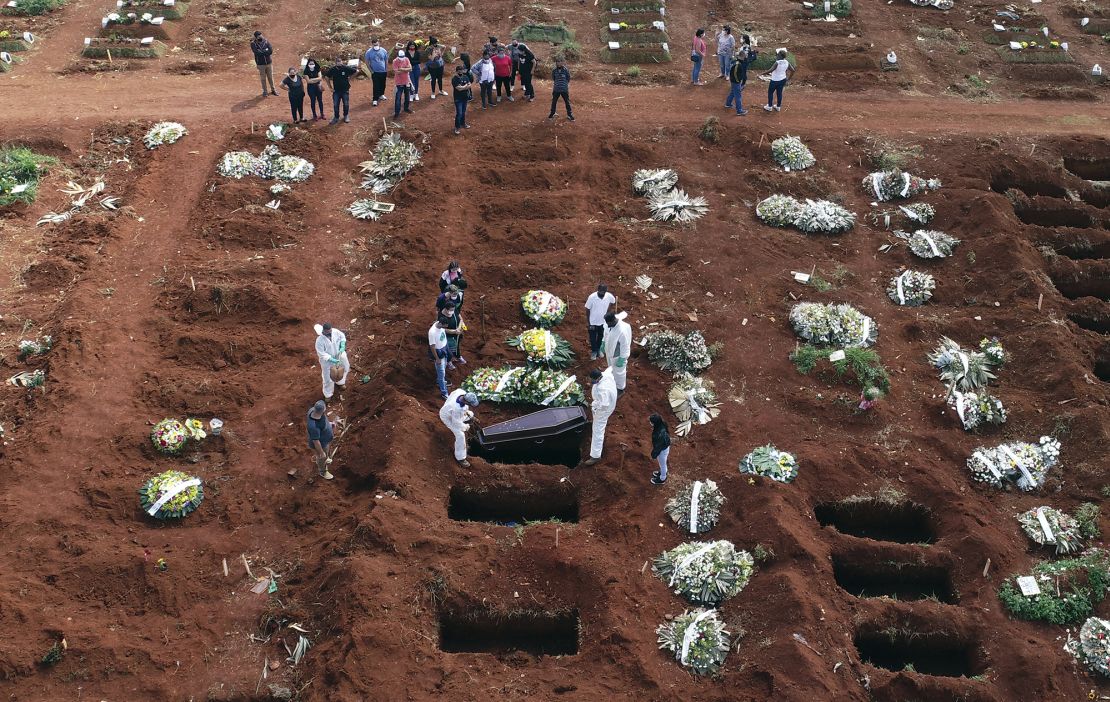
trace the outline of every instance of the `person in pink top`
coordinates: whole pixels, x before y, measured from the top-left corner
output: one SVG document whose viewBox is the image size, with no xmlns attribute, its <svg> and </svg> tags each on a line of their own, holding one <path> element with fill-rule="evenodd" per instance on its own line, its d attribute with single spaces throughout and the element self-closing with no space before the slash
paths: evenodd
<svg viewBox="0 0 1110 702">
<path fill-rule="evenodd" d="M 704 85 L 705 83 L 699 80 L 702 65 L 707 52 L 707 46 L 704 37 L 705 31 L 702 27 L 696 30 L 693 41 L 691 54 L 690 58 L 693 63 L 692 76 L 692 84 L 697 85 Z"/>
<path fill-rule="evenodd" d="M 497 96 L 497 101 L 501 102 L 502 88 L 504 86 L 505 94 L 509 101 L 514 101 L 511 92 L 512 62 L 510 55 L 506 52 L 505 47 L 502 45 L 498 47 L 496 55 L 491 58 L 494 68 Z"/>
<path fill-rule="evenodd" d="M 395 118 L 399 117 L 402 107 L 402 94 L 403 96 L 403 108 L 406 113 L 411 113 L 410 104 L 411 73 L 412 65 L 402 48 L 392 63 L 395 81 Z"/>
</svg>

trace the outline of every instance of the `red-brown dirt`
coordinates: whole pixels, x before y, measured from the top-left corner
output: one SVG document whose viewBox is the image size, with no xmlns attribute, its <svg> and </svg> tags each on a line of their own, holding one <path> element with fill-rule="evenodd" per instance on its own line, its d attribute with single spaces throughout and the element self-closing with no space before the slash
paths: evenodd
<svg viewBox="0 0 1110 702">
<path fill-rule="evenodd" d="M 1081 78 L 1089 100 L 1025 100 L 1033 86 L 976 38 L 987 6 L 944 14 L 901 5 L 856 3 L 858 15 L 839 25 L 816 25 L 787 11 L 713 2 L 711 20 L 749 17 L 768 47 L 789 41 L 802 66 L 781 114 L 738 117 L 719 108 L 727 88 L 684 86 L 686 37 L 708 8 L 676 8 L 666 16 L 676 60 L 645 74 L 678 77 L 678 86 L 609 84 L 623 68 L 596 63 L 600 10 L 575 3 L 544 11 L 575 28 L 588 58 L 574 72 L 575 123 L 543 121 L 548 82 L 537 81 L 538 101 L 471 111 L 472 131 L 450 135 L 451 105 L 422 99 L 401 132 L 424 149 L 424 160 L 388 198 L 398 209 L 376 223 L 354 221 L 343 209 L 359 195 L 357 167 L 380 134 L 384 108 L 370 108 L 367 82 L 355 83 L 351 125 L 297 129 L 278 146 L 315 163 L 316 174 L 266 210 L 271 181 L 223 179 L 214 168 L 223 151 L 266 147 L 259 125 L 288 117 L 284 98 L 254 99 L 257 78 L 241 43 L 206 53 L 188 41 L 233 5 L 196 0 L 177 36 L 183 50 L 134 70 L 60 77 L 105 9 L 84 1 L 65 7 L 31 58 L 5 77 L 0 142 L 22 142 L 60 159 L 34 204 L 1 210 L 0 343 L 5 371 L 45 368 L 45 390 L 0 389 L 5 479 L 0 485 L 0 689 L 12 700 L 269 700 L 276 685 L 304 700 L 992 700 L 1072 700 L 1110 692 L 1062 651 L 1065 628 L 1010 619 L 995 594 L 1002 579 L 1049 554 L 1031 546 L 1013 515 L 1043 503 L 1071 510 L 1107 487 L 1110 369 L 1106 190 L 1092 183 L 1110 158 L 1105 88 Z M 574 345 L 580 379 L 589 368 L 581 303 L 599 280 L 608 281 L 636 326 L 700 329 L 724 351 L 707 373 L 723 399 L 721 417 L 674 444 L 672 478 L 716 480 L 728 498 L 712 537 L 773 551 L 744 591 L 721 607 L 735 642 L 719 679 L 693 679 L 657 646 L 654 627 L 685 608 L 644 563 L 687 539 L 662 511 L 675 486 L 652 487 L 648 413 L 664 410 L 670 379 L 637 353 L 597 467 L 454 465 L 423 343 L 439 271 L 457 257 L 470 277 L 464 347 L 471 368 L 520 360 L 503 340 L 524 328 L 518 297 L 532 287 L 551 289 L 571 304 L 559 332 Z M 892 393 L 868 414 L 853 413 L 858 390 L 797 372 L 787 357 L 797 343 L 785 317 L 796 299 L 853 303 L 880 323 L 877 348 L 892 376 Z M 937 206 L 936 226 L 963 240 L 951 259 L 921 264 L 866 215 L 875 209 L 859 185 L 877 141 L 922 147 L 909 170 L 944 181 L 941 191 L 917 198 Z M 577 656 L 441 652 L 438 615 L 471 608 L 578 611 L 581 627 Z M 994 386 L 1011 417 L 999 430 L 976 436 L 959 430 L 925 355 L 943 334 L 967 344 L 998 335 L 1013 356 Z M 348 420 L 329 482 L 311 480 L 303 416 L 320 391 L 311 324 L 327 319 L 348 331 L 355 371 L 336 413 Z M 814 507 L 843 497 L 894 492 L 927 508 L 934 539 L 928 545 L 860 539 L 820 525 Z M 449 519 L 447 510 L 451 488 L 574 491 L 581 521 L 514 528 Z M 995 492 L 971 481 L 963 462 L 975 447 L 1052 433 L 1064 443 L 1060 464 L 1037 494 Z M 285 61 L 300 49 L 344 46 L 321 33 L 333 12 L 384 16 L 383 36 L 400 37 L 406 8 L 334 3 L 320 15 L 298 3 L 251 9 Z M 948 572 L 952 602 L 854 597 L 837 585 L 833 564 L 916 562 Z M 853 639 L 878 632 L 944 634 L 972 679 L 890 671 L 863 663 Z M 849 234 L 827 239 L 761 226 L 752 206 L 773 192 L 838 199 L 861 217 Z M 651 223 L 628 178 L 643 166 L 676 167 L 683 189 L 709 199 L 709 215 L 689 227 Z M 149 475 L 177 467 L 204 479 L 205 503 L 178 525 L 157 524 L 138 511 L 135 491 Z M 431 26 L 472 48 L 539 9 L 498 1 L 458 14 L 417 8 Z M 154 454 L 146 436 L 164 416 L 222 417 L 228 429 L 182 460 Z M 99 176 L 126 207 L 36 229 L 38 216 L 66 204 L 59 186 Z M 736 469 L 742 455 L 768 441 L 799 456 L 801 476 L 790 485 L 749 480 Z M 936 298 L 923 308 L 894 307 L 884 294 L 887 279 L 908 264 L 937 276 Z M 785 173 L 770 160 L 769 141 L 786 133 L 802 136 L 819 161 L 804 173 Z M 1043 8 L 1086 67 L 1107 53 L 1058 8 Z M 837 68 L 853 45 L 873 58 L 903 44 L 901 72 Z M 181 120 L 191 133 L 178 143 L 147 152 L 140 138 L 155 119 Z M 992 85 L 989 101 L 965 101 L 947 89 L 982 67 Z M 942 39 L 914 39 L 921 25 L 955 27 L 973 47 L 963 54 Z M 15 358 L 19 338 L 52 334 L 54 350 L 25 364 Z M 314 643 L 298 667 L 285 662 L 296 622 Z M 789 271 L 815 269 L 836 286 L 824 293 L 794 282 Z M 278 573 L 278 592 L 255 596 L 242 557 L 256 574 Z M 35 665 L 52 642 L 64 634 L 70 650 L 54 668 Z M 706 115 L 721 117 L 719 144 L 695 136 Z M 485 404 L 477 412 L 485 424 L 519 411 Z M 651 275 L 656 299 L 632 289 L 637 274 Z M 753 80 L 745 100 L 758 109 L 763 85 Z"/>
</svg>

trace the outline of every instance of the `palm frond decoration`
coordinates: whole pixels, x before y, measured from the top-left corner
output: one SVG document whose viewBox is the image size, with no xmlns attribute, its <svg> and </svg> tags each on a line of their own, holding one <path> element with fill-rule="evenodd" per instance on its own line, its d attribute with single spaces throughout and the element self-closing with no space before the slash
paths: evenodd
<svg viewBox="0 0 1110 702">
<path fill-rule="evenodd" d="M 668 192 L 662 193 L 655 193 L 649 196 L 648 205 L 652 213 L 652 219 L 659 221 L 672 221 L 682 223 L 692 222 L 708 213 L 708 202 L 704 197 L 688 195 L 685 191 L 676 188 Z"/>
<path fill-rule="evenodd" d="M 634 172 L 632 178 L 632 186 L 634 194 L 640 196 L 647 196 L 670 191 L 676 186 L 679 178 L 678 173 L 672 169 L 639 169 Z"/>
</svg>

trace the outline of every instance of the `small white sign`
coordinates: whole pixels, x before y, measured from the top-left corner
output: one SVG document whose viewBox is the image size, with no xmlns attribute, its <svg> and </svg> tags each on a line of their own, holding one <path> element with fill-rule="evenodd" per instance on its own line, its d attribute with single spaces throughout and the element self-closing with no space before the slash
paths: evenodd
<svg viewBox="0 0 1110 702">
<path fill-rule="evenodd" d="M 9 7 L 13 8 L 17 7 L 17 3 L 15 0 L 11 0 L 11 1 L 7 3 L 7 7 Z"/>
<path fill-rule="evenodd" d="M 166 6 L 171 7 L 175 6 L 176 2 L 176 0 L 163 0 L 163 5 Z"/>
<path fill-rule="evenodd" d="M 610 50 L 618 50 L 620 47 L 620 42 L 611 41 L 607 43 Z"/>
<path fill-rule="evenodd" d="M 609 23 L 609 30 L 612 31 L 619 31 L 620 27 L 619 23 Z"/>
<path fill-rule="evenodd" d="M 1016 580 L 1022 594 L 1027 597 L 1031 597 L 1041 594 L 1041 589 L 1033 576 L 1020 576 Z"/>
<path fill-rule="evenodd" d="M 810 279 L 810 274 L 806 274 L 801 272 L 792 271 L 793 276 L 796 281 L 803 283 L 807 283 Z"/>
<path fill-rule="evenodd" d="M 840 361 L 845 359 L 846 355 L 844 350 L 838 350 L 829 355 L 829 361 L 832 362 Z"/>
<path fill-rule="evenodd" d="M 0 61 L 3 61 L 4 63 L 11 64 L 12 60 L 10 53 L 6 52 L 0 52 Z"/>
<path fill-rule="evenodd" d="M 11 191 L 12 194 L 17 194 L 21 193 L 25 191 L 30 187 L 30 183 L 21 183 L 14 186 Z"/>
<path fill-rule="evenodd" d="M 87 36 L 84 40 L 84 44 L 85 46 L 89 46 L 91 43 L 92 39 L 88 37 Z"/>
<path fill-rule="evenodd" d="M 151 24 L 154 25 L 159 25 L 163 24 L 164 20 L 164 17 L 156 17 L 151 20 Z"/>
<path fill-rule="evenodd" d="M 140 44 L 143 45 L 152 45 L 154 38 L 152 37 L 145 37 L 140 40 Z"/>
<path fill-rule="evenodd" d="M 350 67 L 355 67 L 357 68 L 359 64 L 359 60 L 357 58 L 355 59 L 349 59 L 346 64 Z"/>
</svg>

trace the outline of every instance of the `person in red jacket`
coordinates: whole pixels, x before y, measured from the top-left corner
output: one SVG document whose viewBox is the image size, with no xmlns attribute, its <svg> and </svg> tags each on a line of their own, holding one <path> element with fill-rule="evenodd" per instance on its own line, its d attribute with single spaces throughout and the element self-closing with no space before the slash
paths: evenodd
<svg viewBox="0 0 1110 702">
<path fill-rule="evenodd" d="M 505 95 L 509 101 L 514 101 L 511 92 L 512 59 L 506 52 L 504 45 L 498 47 L 496 55 L 491 58 L 494 68 L 497 96 L 497 102 L 501 103 L 502 87 L 504 87 Z"/>
</svg>

